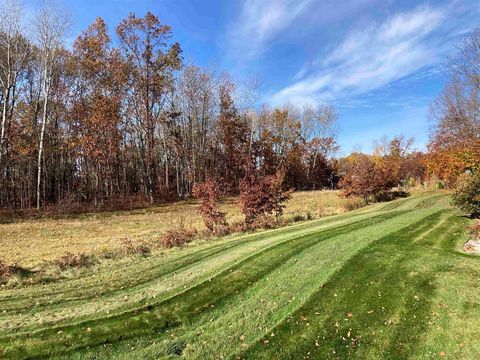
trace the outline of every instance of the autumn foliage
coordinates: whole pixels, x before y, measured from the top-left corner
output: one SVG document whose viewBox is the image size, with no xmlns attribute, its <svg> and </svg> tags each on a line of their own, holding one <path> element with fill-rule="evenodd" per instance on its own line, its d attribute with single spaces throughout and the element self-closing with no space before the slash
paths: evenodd
<svg viewBox="0 0 480 360">
<path fill-rule="evenodd" d="M 427 165 L 429 172 L 444 180 L 448 186 L 452 187 L 456 186 L 461 176 L 466 172 L 480 172 L 480 74 L 479 70 L 480 58 L 480 28 L 476 28 L 471 35 L 467 37 L 459 47 L 458 55 L 451 60 L 450 79 L 442 92 L 431 106 L 432 117 L 436 122 L 430 137 Z"/>
<path fill-rule="evenodd" d="M 218 75 L 195 66 L 184 66 L 181 46 L 173 40 L 173 30 L 148 11 L 143 17 L 131 13 L 112 30 L 100 17 L 82 32 L 70 48 L 52 23 L 46 34 L 56 37 L 54 47 L 47 49 L 25 35 L 20 20 L 14 34 L 6 34 L 7 28 L 0 30 L 0 60 L 1 78 L 12 80 L 0 84 L 0 100 L 2 120 L 0 124 L 0 208 L 25 211 L 35 206 L 63 211 L 101 210 L 175 200 L 193 195 L 202 199 L 202 212 L 209 230 L 222 225 L 224 219 L 215 207 L 215 192 L 209 184 L 204 190 L 194 184 L 223 183 L 227 193 L 233 195 L 243 194 L 242 203 L 249 222 L 260 214 L 279 213 L 278 204 L 281 199 L 278 182 L 282 177 L 283 187 L 301 190 L 336 189 L 340 183 L 346 195 L 371 198 L 394 187 L 423 183 L 426 171 L 453 186 L 464 171 L 480 171 L 480 145 L 478 65 L 480 29 L 467 41 L 463 53 L 469 59 L 460 61 L 450 83 L 431 108 L 436 125 L 432 133 L 427 154 L 409 150 L 410 140 L 398 136 L 370 155 L 356 153 L 337 160 L 336 112 L 331 105 L 302 106 L 287 105 L 275 108 L 258 104 L 256 91 L 234 83 L 228 75 Z M 255 164 L 255 174 L 245 171 L 250 160 Z M 255 186 L 259 192 L 257 200 L 248 195 Z M 277 194 L 270 199 L 264 194 Z"/>
<path fill-rule="evenodd" d="M 468 232 L 471 239 L 475 240 L 480 241 L 480 220 L 478 220 L 468 228 Z"/>
<path fill-rule="evenodd" d="M 473 217 L 480 217 L 480 172 L 477 171 L 473 173 L 465 174 L 457 180 L 457 187 L 453 195 L 453 204 L 458 207 L 463 211 Z"/>
<path fill-rule="evenodd" d="M 355 196 L 361 197 L 366 201 L 383 191 L 387 191 L 396 185 L 396 180 L 394 176 L 394 171 L 384 159 L 363 154 L 357 153 L 349 156 L 345 161 L 344 167 L 345 171 L 339 186 L 343 189 L 343 194 L 348 197 Z"/>
<path fill-rule="evenodd" d="M 220 189 L 218 185 L 215 181 L 208 179 L 206 182 L 194 184 L 192 195 L 200 200 L 200 204 L 198 208 L 199 213 L 201 214 L 206 227 L 210 232 L 214 232 L 219 227 L 227 225 L 225 213 L 217 210 L 217 205 L 221 195 Z"/>
<path fill-rule="evenodd" d="M 34 206 L 43 211 L 70 212 L 127 208 L 191 197 L 195 185 L 210 180 L 223 183 L 227 194 L 238 195 L 247 160 L 254 158 L 262 175 L 272 175 L 283 168 L 285 187 L 306 190 L 335 188 L 339 179 L 333 156 L 337 149 L 335 127 L 336 116 L 333 107 L 326 105 L 306 107 L 284 106 L 278 108 L 260 107 L 247 92 L 246 88 L 234 83 L 227 74 L 218 75 L 195 66 L 183 66 L 181 45 L 173 41 L 173 30 L 148 11 L 143 17 L 132 14 L 121 20 L 113 32 L 102 18 L 98 18 L 79 35 L 71 48 L 66 46 L 66 38 L 57 38 L 46 74 L 42 59 L 44 52 L 40 44 L 18 34 L 9 37 L 0 30 L 0 43 L 6 42 L 15 52 L 7 52 L 0 46 L 0 69 L 15 75 L 13 84 L 0 84 L 1 121 L 0 126 L 0 207 L 28 212 Z M 221 215 L 210 212 L 207 228 L 222 222 Z M 53 9 L 49 9 L 45 19 L 56 19 Z M 53 37 L 56 31 L 47 27 Z"/>
<path fill-rule="evenodd" d="M 245 215 L 245 224 L 251 226 L 263 216 L 268 216 L 272 215 L 276 218 L 283 214 L 284 202 L 290 199 L 292 190 L 286 191 L 283 190 L 284 173 L 280 171 L 273 175 L 261 176 L 252 168 L 247 171 L 247 175 L 240 181 L 240 202 L 243 214 Z"/>
</svg>

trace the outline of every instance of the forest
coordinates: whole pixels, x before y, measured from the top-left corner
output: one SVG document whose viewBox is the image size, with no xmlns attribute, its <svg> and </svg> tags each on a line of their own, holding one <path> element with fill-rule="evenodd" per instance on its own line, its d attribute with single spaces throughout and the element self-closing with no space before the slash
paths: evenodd
<svg viewBox="0 0 480 360">
<path fill-rule="evenodd" d="M 71 46 L 67 45 L 72 19 L 53 8 L 45 8 L 27 23 L 20 7 L 15 1 L 7 1 L 2 13 L 0 33 L 0 94 L 1 116 L 0 149 L 0 207 L 14 211 L 53 208 L 66 212 L 82 209 L 114 209 L 191 197 L 194 184 L 213 179 L 225 194 L 239 194 L 241 181 L 251 170 L 261 177 L 282 174 L 282 189 L 308 190 L 344 188 L 347 195 L 370 197 L 397 186 L 418 185 L 433 177 L 447 186 L 454 186 L 457 177 L 467 169 L 478 167 L 479 150 L 478 73 L 472 73 L 478 64 L 480 30 L 466 41 L 452 69 L 451 81 L 431 107 L 436 124 L 426 153 L 413 149 L 413 140 L 400 135 L 379 140 L 373 154 L 353 153 L 345 157 L 339 157 L 337 112 L 332 104 L 304 106 L 288 104 L 276 109 L 258 102 L 260 82 L 256 77 L 238 84 L 226 73 L 219 74 L 183 62 L 181 44 L 174 42 L 172 29 L 149 12 L 142 17 L 131 14 L 115 26 L 113 40 L 106 22 L 99 18 L 77 37 Z"/>
</svg>

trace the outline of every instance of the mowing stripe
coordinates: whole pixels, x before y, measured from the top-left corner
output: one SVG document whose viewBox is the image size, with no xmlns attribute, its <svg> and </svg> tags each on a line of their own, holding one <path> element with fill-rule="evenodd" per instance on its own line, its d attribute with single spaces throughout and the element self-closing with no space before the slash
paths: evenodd
<svg viewBox="0 0 480 360">
<path fill-rule="evenodd" d="M 418 203 L 415 207 L 417 209 L 432 207 L 441 199 L 446 197 L 449 195 L 442 194 L 440 195 L 432 196 L 425 199 Z"/>
<path fill-rule="evenodd" d="M 128 353 L 128 359 L 155 359 L 161 356 L 173 353 L 172 349 L 178 352 L 185 346 L 185 351 L 181 351 L 184 357 L 190 359 L 206 359 L 215 358 L 218 353 L 227 358 L 233 357 L 244 346 L 251 343 L 266 333 L 270 335 L 269 329 L 286 318 L 291 313 L 303 305 L 308 298 L 354 255 L 370 243 L 378 240 L 387 234 L 409 226 L 416 219 L 432 214 L 431 210 L 402 215 L 367 229 L 362 229 L 332 238 L 328 241 L 317 244 L 287 262 L 263 279 L 257 284 L 240 293 L 223 307 L 198 319 L 195 323 L 183 326 L 165 338 L 148 337 L 125 342 L 122 346 Z M 109 350 L 100 355 L 106 359 L 112 352 L 118 354 L 123 352 L 119 344 L 109 346 Z M 254 328 L 247 326 L 243 329 L 233 325 L 238 323 L 255 324 Z M 238 338 L 241 334 L 246 338 L 242 343 Z M 127 351 L 133 346 L 139 351 L 135 352 Z M 152 341 L 159 345 L 153 346 Z"/>
<path fill-rule="evenodd" d="M 404 212 L 396 212 L 379 215 L 335 228 L 316 234 L 305 236 L 282 243 L 270 249 L 264 250 L 222 272 L 208 281 L 185 291 L 181 294 L 156 305 L 150 304 L 133 312 L 129 312 L 108 318 L 104 318 L 64 327 L 57 327 L 22 335 L 4 337 L 0 341 L 4 350 L 4 355 L 14 358 L 19 358 L 60 353 L 82 347 L 116 341 L 127 338 L 138 336 L 147 332 L 158 331 L 186 322 L 192 321 L 193 316 L 209 310 L 213 304 L 217 306 L 231 296 L 247 287 L 291 257 L 320 241 L 327 240 L 333 236 L 348 232 L 378 223 L 397 216 Z"/>
<path fill-rule="evenodd" d="M 289 235 L 295 238 L 300 230 L 307 230 L 312 233 L 329 224 L 345 220 L 352 221 L 360 217 L 367 217 L 363 214 L 353 216 L 345 214 L 301 224 L 292 225 L 286 228 L 270 230 L 259 233 L 234 236 L 226 243 L 210 246 L 206 249 L 196 251 L 172 260 L 158 263 L 156 258 L 144 263 L 148 267 L 139 269 L 131 265 L 128 275 L 123 270 L 118 272 L 118 277 L 123 281 L 119 284 L 114 283 L 104 294 L 122 290 L 127 287 L 139 285 L 139 280 L 129 281 L 140 275 L 149 277 L 143 282 L 173 273 L 179 269 L 218 254 L 223 251 L 228 251 L 251 242 L 263 239 L 270 234 L 274 235 L 269 240 L 275 240 L 279 237 L 284 238 Z M 60 295 L 59 301 L 79 300 L 85 298 L 100 285 L 104 284 L 104 278 L 98 279 L 87 276 L 71 280 L 67 279 L 54 284 L 50 284 L 47 288 L 43 285 L 32 286 L 27 289 L 17 289 L 0 292 L 0 303 L 3 309 L 9 309 L 8 301 L 14 306 L 10 309 L 22 308 L 21 299 L 27 299 L 28 304 L 32 303 L 32 298 L 39 297 L 35 301 L 40 307 L 43 302 L 51 305 L 54 301 L 50 298 L 54 295 Z M 96 282 L 84 285 L 85 280 Z M 94 293 L 91 297 L 95 297 L 99 294 Z M 44 299 L 47 294 L 49 299 Z M 115 281 L 109 278 L 110 282 Z"/>
<path fill-rule="evenodd" d="M 441 216 L 441 212 L 437 212 L 401 230 L 390 234 L 366 247 L 344 265 L 340 271 L 334 276 L 296 312 L 288 319 L 271 331 L 277 335 L 269 339 L 268 344 L 262 341 L 251 347 L 239 356 L 243 359 L 275 359 L 322 358 L 337 358 L 341 359 L 354 355 L 368 344 L 372 346 L 379 346 L 372 332 L 380 332 L 383 323 L 387 322 L 404 300 L 403 292 L 412 287 L 404 281 L 409 275 L 405 273 L 406 269 L 402 265 L 413 258 L 414 252 L 407 250 L 416 237 L 423 235 Z M 430 279 L 419 276 L 413 280 L 416 290 L 429 284 Z M 433 291 L 427 287 L 425 291 Z M 393 247 L 394 250 L 386 250 Z"/>
<path fill-rule="evenodd" d="M 141 289 L 131 288 L 124 289 L 122 294 L 118 294 L 116 302 L 116 306 L 120 306 L 115 311 L 115 307 L 105 307 L 109 304 L 114 304 L 115 298 L 104 295 L 97 292 L 91 295 L 90 301 L 84 301 L 79 304 L 77 302 L 77 308 L 72 308 L 73 302 L 69 302 L 69 307 L 61 306 L 64 304 L 47 297 L 43 299 L 44 306 L 35 303 L 38 299 L 32 298 L 27 305 L 21 304 L 18 306 L 16 311 L 9 311 L 1 317 L 0 327 L 11 331 L 18 327 L 23 328 L 30 324 L 34 324 L 29 328 L 32 330 L 48 324 L 52 324 L 69 321 L 68 317 L 75 317 L 77 322 L 92 318 L 88 314 L 82 315 L 85 311 L 97 311 L 93 303 L 101 303 L 105 309 L 104 314 L 107 309 L 110 311 L 110 315 L 128 310 L 133 310 L 140 305 L 138 303 L 147 296 L 146 292 L 151 293 L 155 283 L 151 283 Z M 302 233 L 302 235 L 307 235 L 316 231 L 320 228 L 316 226 Z M 274 241 L 282 238 L 278 236 L 263 241 L 275 244 Z M 134 290 L 138 290 L 139 294 L 142 297 L 136 301 Z M 345 223 L 345 220 L 338 220 L 329 223 L 333 224 L 340 224 Z M 191 272 L 199 273 L 204 270 L 198 268 L 196 269 L 191 268 Z M 155 294 L 160 302 L 168 293 L 161 297 L 158 297 L 158 290 Z M 126 304 L 123 298 L 127 294 L 130 301 Z M 85 303 L 84 310 L 78 307 L 81 303 Z M 181 269 L 184 273 L 188 272 L 190 267 Z M 157 283 L 163 281 L 161 277 L 160 279 L 154 279 Z M 50 314 L 52 312 L 56 314 L 54 318 Z M 323 226 L 320 231 L 328 229 Z M 249 250 L 251 253 L 254 249 L 246 249 L 243 251 Z M 38 319 L 42 319 L 42 323 L 38 323 Z M 180 291 L 184 291 L 183 287 Z M 124 276 L 129 276 L 128 273 Z M 182 284 L 178 284 L 178 287 Z"/>
<path fill-rule="evenodd" d="M 394 210 L 400 206 L 406 203 L 411 201 L 410 197 L 405 199 L 402 199 L 394 200 L 390 202 L 381 208 L 380 207 L 380 211 L 389 211 Z"/>
</svg>

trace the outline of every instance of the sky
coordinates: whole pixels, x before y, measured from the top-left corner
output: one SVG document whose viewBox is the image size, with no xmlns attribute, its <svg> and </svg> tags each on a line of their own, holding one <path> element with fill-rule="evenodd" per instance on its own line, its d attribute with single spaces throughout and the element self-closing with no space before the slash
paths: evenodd
<svg viewBox="0 0 480 360">
<path fill-rule="evenodd" d="M 75 37 L 99 16 L 105 19 L 112 32 L 120 20 L 132 12 L 142 17 L 148 10 L 157 15 L 162 23 L 170 25 L 173 31 L 173 40 L 181 43 L 185 63 L 204 67 L 219 73 L 228 72 L 238 83 L 247 82 L 254 77 L 260 79 L 260 102 L 275 106 L 291 103 L 296 105 L 328 103 L 335 105 L 338 115 L 338 140 L 345 155 L 353 150 L 372 151 L 374 140 L 386 135 L 390 137 L 401 134 L 415 138 L 416 147 L 424 150 L 432 123 L 428 116 L 429 106 L 447 81 L 446 64 L 460 42 L 476 26 L 480 26 L 480 0 L 439 0 L 435 1 L 391 0 L 130 0 L 54 0 L 70 13 L 75 23 L 72 33 Z M 23 0 L 28 12 L 32 14 L 45 0 Z"/>
</svg>

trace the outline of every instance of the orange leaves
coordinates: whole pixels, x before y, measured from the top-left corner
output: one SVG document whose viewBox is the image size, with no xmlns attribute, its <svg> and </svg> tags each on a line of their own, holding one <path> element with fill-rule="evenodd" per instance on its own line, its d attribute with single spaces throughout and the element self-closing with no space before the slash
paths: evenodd
<svg viewBox="0 0 480 360">
<path fill-rule="evenodd" d="M 450 186 L 455 185 L 459 176 L 468 169 L 472 170 L 480 168 L 480 140 L 476 141 L 470 141 L 460 142 L 452 145 L 444 146 L 431 146 L 430 153 L 427 158 L 426 162 L 428 170 L 436 175 L 446 182 Z"/>
</svg>

